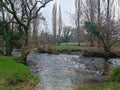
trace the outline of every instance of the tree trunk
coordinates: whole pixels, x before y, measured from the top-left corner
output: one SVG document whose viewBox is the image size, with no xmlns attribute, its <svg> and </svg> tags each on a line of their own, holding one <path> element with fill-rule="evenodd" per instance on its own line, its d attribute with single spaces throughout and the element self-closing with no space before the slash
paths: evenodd
<svg viewBox="0 0 120 90">
<path fill-rule="evenodd" d="M 94 42 L 92 36 L 90 34 L 90 46 L 93 47 L 94 47 Z"/>
<path fill-rule="evenodd" d="M 77 34 L 78 46 L 80 46 L 80 27 L 78 25 L 77 30 Z"/>
<path fill-rule="evenodd" d="M 101 42 L 99 38 L 97 38 L 97 46 L 99 49 L 102 45 Z"/>
<path fill-rule="evenodd" d="M 13 53 L 12 52 L 13 49 L 11 45 L 12 44 L 6 43 L 6 55 L 9 56 Z"/>
<path fill-rule="evenodd" d="M 25 63 L 27 59 L 27 55 L 29 54 L 29 48 L 27 46 L 23 46 L 25 47 L 23 48 L 21 57 L 24 62 Z"/>
<path fill-rule="evenodd" d="M 108 76 L 109 74 L 110 76 L 110 70 L 108 62 L 108 59 L 105 59 L 103 67 L 103 73 Z"/>
<path fill-rule="evenodd" d="M 29 53 L 29 37 L 28 33 L 29 35 L 28 30 L 27 28 L 25 31 L 25 42 L 23 46 L 22 54 L 21 57 L 24 62 L 26 61 L 27 56 Z"/>
</svg>

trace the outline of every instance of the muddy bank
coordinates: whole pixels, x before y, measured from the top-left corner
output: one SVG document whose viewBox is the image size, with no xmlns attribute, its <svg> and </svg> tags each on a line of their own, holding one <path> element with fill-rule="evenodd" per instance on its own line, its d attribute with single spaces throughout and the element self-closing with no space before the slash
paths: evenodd
<svg viewBox="0 0 120 90">
<path fill-rule="evenodd" d="M 108 54 L 107 54 L 103 52 L 96 52 L 88 51 L 84 51 L 82 55 L 86 57 L 95 57 L 108 58 L 120 58 L 120 51 L 112 52 L 111 52 Z"/>
<path fill-rule="evenodd" d="M 54 51 L 48 52 L 39 52 L 37 53 L 42 53 L 55 54 L 62 54 L 75 55 L 80 55 L 81 57 L 81 55 L 85 57 L 92 57 L 105 58 L 120 58 L 120 51 L 115 51 L 111 52 L 108 54 L 105 53 L 102 51 L 95 50 L 97 51 L 93 50 L 94 51 L 90 50 L 91 51 L 87 50 L 71 50 L 73 51 L 66 50 L 62 50 L 64 51 L 60 51 L 52 52 Z"/>
</svg>

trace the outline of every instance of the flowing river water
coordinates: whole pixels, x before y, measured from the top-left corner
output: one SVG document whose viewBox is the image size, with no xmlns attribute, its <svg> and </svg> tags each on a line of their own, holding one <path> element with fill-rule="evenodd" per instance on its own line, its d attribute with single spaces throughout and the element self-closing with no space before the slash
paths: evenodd
<svg viewBox="0 0 120 90">
<path fill-rule="evenodd" d="M 36 53 L 32 53 L 28 55 L 27 60 L 28 65 L 35 74 L 40 78 L 40 81 L 37 86 L 36 84 L 35 90 L 73 90 L 77 89 L 74 87 L 78 85 L 81 83 L 86 82 L 91 80 L 100 81 L 107 81 L 108 79 L 104 73 L 104 68 L 107 64 L 108 69 L 112 68 L 109 66 L 113 66 L 117 64 L 120 64 L 120 59 L 110 59 L 106 65 L 106 60 L 102 58 L 90 58 L 74 55 L 58 54 L 60 55 L 50 54 L 44 54 Z"/>
</svg>

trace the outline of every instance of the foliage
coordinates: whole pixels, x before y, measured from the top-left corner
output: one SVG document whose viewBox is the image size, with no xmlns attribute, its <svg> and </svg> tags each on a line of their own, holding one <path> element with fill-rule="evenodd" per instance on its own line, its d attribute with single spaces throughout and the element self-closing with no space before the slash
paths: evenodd
<svg viewBox="0 0 120 90">
<path fill-rule="evenodd" d="M 120 82 L 120 66 L 117 66 L 113 68 L 110 76 L 112 80 L 119 82 Z"/>
<path fill-rule="evenodd" d="M 29 68 L 22 64 L 16 62 L 13 57 L 10 57 L 0 56 L 0 69 L 1 67 L 0 72 L 0 90 L 23 90 L 23 88 L 29 87 L 33 87 L 38 80 L 38 78 L 32 74 L 32 73 L 29 69 Z"/>
<path fill-rule="evenodd" d="M 45 21 L 45 19 L 41 13 L 39 15 L 40 10 L 46 6 L 50 1 L 53 1 L 51 0 L 41 0 L 43 1 L 32 0 L 26 1 L 28 0 L 0 0 L 0 2 L 6 13 L 7 11 L 10 17 L 12 14 L 12 19 L 16 21 L 15 22 L 19 25 L 23 27 L 25 35 L 24 36 L 24 43 L 23 48 L 22 55 L 21 55 L 24 60 L 26 60 L 27 55 L 30 51 L 29 52 L 30 48 L 29 50 L 30 47 L 27 46 L 31 45 L 29 43 L 30 38 L 29 40 L 29 34 L 32 21 L 36 18 L 38 19 L 38 18 L 43 21 Z M 9 45 L 11 44 L 7 44 L 5 45 Z M 27 51 L 26 49 L 27 47 Z M 10 54 L 9 52 L 8 54 Z M 10 21 L 10 18 L 9 19 Z"/>
<path fill-rule="evenodd" d="M 43 45 L 45 46 L 40 46 L 38 49 L 39 52 L 42 53 L 53 53 L 53 49 L 52 49 L 51 45 Z"/>
<path fill-rule="evenodd" d="M 38 49 L 39 52 L 41 53 L 45 53 L 44 47 L 45 49 L 45 47 L 41 45 Z"/>
<path fill-rule="evenodd" d="M 109 25 L 105 23 L 101 25 L 102 24 L 98 25 L 96 23 L 87 21 L 86 23 L 85 21 L 85 26 L 88 33 L 93 36 L 98 43 L 99 45 L 103 47 L 104 51 L 106 54 L 106 55 L 110 56 L 109 55 L 111 51 L 111 49 L 119 40 L 119 30 L 117 26 L 118 24 L 114 22 L 111 21 L 110 24 L 112 25 Z"/>
<path fill-rule="evenodd" d="M 13 47 L 20 48 L 22 45 L 22 38 L 24 37 L 24 33 L 23 28 L 19 25 L 17 25 L 16 29 L 18 30 L 14 30 L 12 34 L 11 41 L 12 46 L 13 44 Z"/>
<path fill-rule="evenodd" d="M 63 36 L 62 36 L 60 41 L 63 42 L 70 42 L 70 41 L 72 37 L 71 29 L 72 31 L 71 27 L 67 26 L 66 26 L 64 27 L 63 28 Z"/>
<path fill-rule="evenodd" d="M 84 48 L 82 48 L 76 45 L 58 45 L 60 46 L 55 46 L 52 48 L 57 50 L 55 51 L 63 52 L 61 51 L 66 51 L 70 52 L 75 51 L 80 51 Z"/>
<path fill-rule="evenodd" d="M 86 21 L 85 24 L 86 29 L 87 27 L 87 32 L 94 36 L 94 37 L 98 37 L 100 35 L 100 31 L 98 31 L 98 29 L 97 25 L 93 22 Z"/>
<path fill-rule="evenodd" d="M 42 31 L 40 37 L 39 36 L 40 40 L 40 41 L 42 45 L 51 44 L 55 41 L 53 41 L 54 39 L 54 37 L 50 34 L 48 32 Z"/>
<path fill-rule="evenodd" d="M 60 41 L 63 42 L 70 42 L 70 41 L 72 37 L 70 35 L 66 34 L 63 36 L 62 36 Z"/>
<path fill-rule="evenodd" d="M 50 53 L 54 52 L 53 51 L 50 45 L 46 45 L 44 49 L 46 51 L 44 52 Z"/>
<path fill-rule="evenodd" d="M 12 31 L 10 29 L 9 22 L 5 21 L 0 21 L 0 34 L 3 38 L 5 42 L 6 52 L 7 55 L 10 55 L 12 50 L 11 39 Z"/>
<path fill-rule="evenodd" d="M 24 34 L 22 31 L 23 30 L 17 30 L 19 31 L 13 30 L 10 28 L 10 23 L 7 21 L 0 21 L 0 37 L 1 35 L 5 42 L 6 51 L 6 55 L 11 55 L 12 49 L 14 47 L 20 47 L 20 42 L 19 41 Z M 20 29 L 19 27 L 18 29 Z"/>
</svg>

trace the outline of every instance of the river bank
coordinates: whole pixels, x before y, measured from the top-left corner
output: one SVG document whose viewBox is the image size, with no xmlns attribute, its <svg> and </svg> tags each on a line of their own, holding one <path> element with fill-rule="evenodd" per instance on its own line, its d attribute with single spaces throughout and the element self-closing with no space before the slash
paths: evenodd
<svg viewBox="0 0 120 90">
<path fill-rule="evenodd" d="M 86 45 L 76 46 L 78 45 L 62 45 L 58 46 L 54 46 L 53 48 L 53 51 L 49 53 L 63 54 L 79 55 L 81 55 L 87 57 L 96 57 L 100 58 L 98 57 L 105 58 L 120 58 L 120 47 L 116 46 L 117 47 L 112 48 L 111 52 L 108 54 L 105 53 L 102 47 L 97 48 L 99 47 L 93 47 Z"/>
<path fill-rule="evenodd" d="M 17 62 L 18 60 L 19 59 L 14 57 L 0 56 L 0 90 L 32 90 L 34 86 L 35 86 L 38 81 L 38 78 L 32 73 L 28 67 L 22 64 Z"/>
<path fill-rule="evenodd" d="M 106 81 L 109 81 L 106 75 L 104 66 L 106 65 L 106 61 L 104 58 L 88 57 L 83 57 L 81 52 L 77 51 L 78 52 L 73 52 L 68 55 L 68 51 L 64 54 L 56 53 L 56 54 L 38 53 L 30 53 L 27 58 L 27 65 L 31 68 L 32 72 L 38 76 L 40 80 L 40 82 L 35 86 L 34 90 L 72 90 L 78 90 L 76 89 L 83 90 L 96 90 L 96 88 L 104 87 L 100 90 L 104 90 L 103 88 L 108 88 L 115 87 L 115 86 L 119 87 L 119 84 L 114 82 L 110 82 L 106 83 Z M 107 64 L 109 68 L 107 68 L 107 71 L 110 67 L 110 69 L 112 68 L 108 65 L 114 66 L 115 65 L 120 65 L 119 58 L 114 58 L 108 60 Z M 85 80 L 86 81 L 87 79 L 87 82 L 83 83 L 80 82 Z M 95 81 L 91 84 L 91 80 Z M 16 55 L 15 52 L 14 54 Z M 19 55 L 18 53 L 17 55 Z M 96 82 L 97 80 L 97 84 Z M 88 86 L 85 86 L 86 85 Z"/>
</svg>

